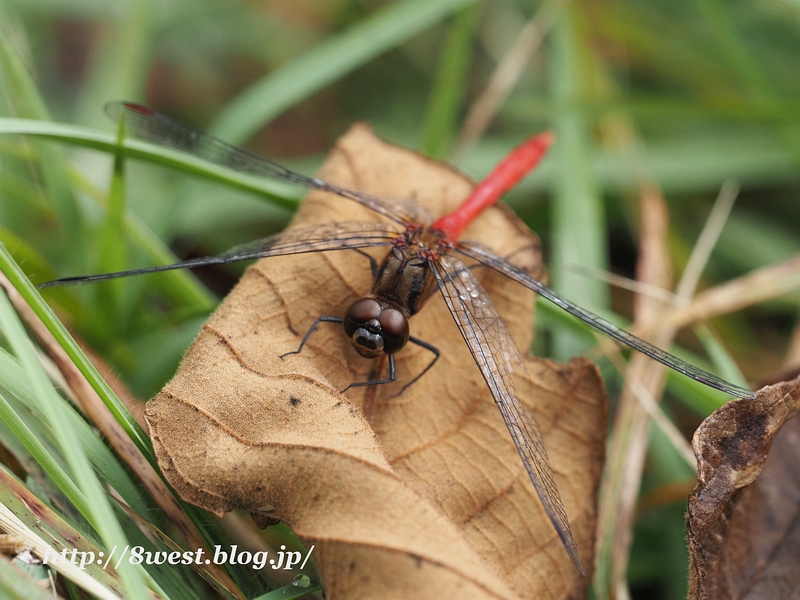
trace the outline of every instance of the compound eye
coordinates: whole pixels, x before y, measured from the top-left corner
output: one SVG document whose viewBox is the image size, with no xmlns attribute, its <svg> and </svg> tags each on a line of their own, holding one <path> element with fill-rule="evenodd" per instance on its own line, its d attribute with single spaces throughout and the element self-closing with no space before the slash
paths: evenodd
<svg viewBox="0 0 800 600">
<path fill-rule="evenodd" d="M 343 326 L 347 336 L 352 338 L 353 334 L 364 324 L 379 317 L 381 313 L 381 309 L 380 305 L 376 300 L 369 298 L 364 298 L 357 301 L 350 306 L 343 321 Z"/>
<path fill-rule="evenodd" d="M 384 345 L 384 352 L 388 354 L 393 354 L 397 352 L 405 346 L 409 338 L 409 326 L 407 317 L 401 312 L 392 308 L 387 308 L 380 313 L 379 322 L 383 331 Z"/>
</svg>

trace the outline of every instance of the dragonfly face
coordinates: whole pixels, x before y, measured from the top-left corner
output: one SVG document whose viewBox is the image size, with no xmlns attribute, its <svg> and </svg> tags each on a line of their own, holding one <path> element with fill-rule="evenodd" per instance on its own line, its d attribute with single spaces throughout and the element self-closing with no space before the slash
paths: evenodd
<svg viewBox="0 0 800 600">
<path fill-rule="evenodd" d="M 344 329 L 353 346 L 360 355 L 366 358 L 377 358 L 384 354 L 392 355 L 402 349 L 407 344 L 410 334 L 407 316 L 386 301 L 380 302 L 372 298 L 364 298 L 357 301 L 350 306 L 343 321 Z"/>
</svg>

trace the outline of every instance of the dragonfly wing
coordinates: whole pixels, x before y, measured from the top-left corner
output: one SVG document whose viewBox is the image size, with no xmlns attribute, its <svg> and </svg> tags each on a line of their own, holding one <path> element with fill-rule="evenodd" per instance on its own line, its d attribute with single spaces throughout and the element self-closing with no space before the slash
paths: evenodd
<svg viewBox="0 0 800 600">
<path fill-rule="evenodd" d="M 400 202 L 391 204 L 367 194 L 332 185 L 318 178 L 305 176 L 194 127 L 138 104 L 123 102 L 111 102 L 105 106 L 106 113 L 115 121 L 123 117 L 126 131 L 134 137 L 185 152 L 214 164 L 251 175 L 260 176 L 330 192 L 357 202 L 398 223 L 413 221 L 417 215 L 412 204 Z"/>
<path fill-rule="evenodd" d="M 467 267 L 459 260 L 451 256 L 444 256 L 430 263 L 442 295 L 488 386 L 540 499 L 568 554 L 580 572 L 584 573 L 578 553 L 577 545 L 572 535 L 567 514 L 554 479 L 552 470 L 538 425 L 531 413 L 524 408 L 519 399 L 512 378 L 512 361 L 521 361 L 521 356 L 506 325 L 485 291 Z"/>
<path fill-rule="evenodd" d="M 240 245 L 212 259 L 221 263 L 228 263 L 267 257 L 306 253 L 387 245 L 402 232 L 396 223 L 377 223 L 361 221 L 344 221 L 292 228 L 269 237 Z"/>
<path fill-rule="evenodd" d="M 726 381 L 693 365 L 630 333 L 607 320 L 564 299 L 554 291 L 518 267 L 478 245 L 462 242 L 457 245 L 457 251 L 504 275 L 537 293 L 566 312 L 585 322 L 599 331 L 667 366 L 672 369 L 708 386 L 729 394 L 735 397 L 753 399 L 756 395 L 750 390 Z"/>
<path fill-rule="evenodd" d="M 389 245 L 402 229 L 395 223 L 378 223 L 359 221 L 345 221 L 292 228 L 272 236 L 237 246 L 226 252 L 215 256 L 194 259 L 167 265 L 85 276 L 63 278 L 41 284 L 37 287 L 41 288 L 79 284 L 135 275 L 180 269 L 231 263 L 262 258 L 305 253 L 351 249 Z"/>
</svg>

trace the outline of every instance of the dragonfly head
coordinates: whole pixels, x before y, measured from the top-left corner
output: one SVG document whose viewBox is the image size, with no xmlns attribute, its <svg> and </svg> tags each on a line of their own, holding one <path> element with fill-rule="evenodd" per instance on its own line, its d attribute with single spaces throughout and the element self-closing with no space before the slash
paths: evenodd
<svg viewBox="0 0 800 600">
<path fill-rule="evenodd" d="M 372 298 L 364 298 L 352 304 L 348 310 L 343 321 L 345 331 L 357 352 L 365 358 L 376 358 L 383 354 L 394 354 L 405 346 L 409 338 L 409 327 L 407 317 L 399 310 L 388 305 L 384 305 Z"/>
</svg>

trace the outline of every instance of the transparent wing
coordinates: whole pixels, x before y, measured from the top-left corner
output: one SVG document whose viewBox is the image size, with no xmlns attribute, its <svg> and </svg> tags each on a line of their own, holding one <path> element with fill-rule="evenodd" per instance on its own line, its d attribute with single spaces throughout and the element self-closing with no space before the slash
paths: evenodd
<svg viewBox="0 0 800 600">
<path fill-rule="evenodd" d="M 94 275 L 69 277 L 40 284 L 37 288 L 72 285 L 135 275 L 179 269 L 231 263 L 267 257 L 388 245 L 403 229 L 393 223 L 377 223 L 358 221 L 346 221 L 288 229 L 281 233 L 235 247 L 219 255 L 189 260 L 174 264 Z"/>
<path fill-rule="evenodd" d="M 690 364 L 602 318 L 564 299 L 551 289 L 519 268 L 488 250 L 478 245 L 467 242 L 459 242 L 456 247 L 457 251 L 501 273 L 534 291 L 570 314 L 585 322 L 603 333 L 665 365 L 670 368 L 712 388 L 725 392 L 735 397 L 752 399 L 757 396 L 750 390 L 726 381 L 695 366 Z"/>
<path fill-rule="evenodd" d="M 511 374 L 513 370 L 512 362 L 524 363 L 507 327 L 485 291 L 466 266 L 459 260 L 451 256 L 441 256 L 439 260 L 430 262 L 442 295 L 480 370 L 500 411 L 532 482 L 547 513 L 573 563 L 584 574 L 576 543 L 572 535 L 567 514 L 555 482 L 540 430 L 534 418 L 522 405 L 518 398 Z"/>
<path fill-rule="evenodd" d="M 302 175 L 187 124 L 137 104 L 124 102 L 113 102 L 106 105 L 105 111 L 114 121 L 123 116 L 126 132 L 135 137 L 185 152 L 218 165 L 251 175 L 261 176 L 320 190 L 331 192 L 357 202 L 398 223 L 416 221 L 421 217 L 414 204 L 398 200 L 390 204 L 373 196 L 332 185 L 320 179 Z"/>
</svg>

